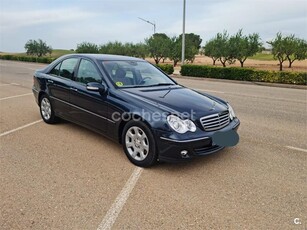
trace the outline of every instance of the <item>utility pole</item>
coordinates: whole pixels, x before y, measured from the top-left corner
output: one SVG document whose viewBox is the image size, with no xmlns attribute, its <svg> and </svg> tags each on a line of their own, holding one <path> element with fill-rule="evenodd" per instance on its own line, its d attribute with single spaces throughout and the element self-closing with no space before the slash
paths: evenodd
<svg viewBox="0 0 307 230">
<path fill-rule="evenodd" d="M 184 65 L 185 55 L 185 22 L 186 6 L 186 0 L 183 0 L 183 25 L 182 40 L 182 65 Z"/>
<path fill-rule="evenodd" d="M 151 22 L 142 18 L 138 17 L 139 19 L 143 21 L 152 25 L 153 25 L 154 33 L 155 35 L 156 31 L 156 24 L 153 22 Z"/>
</svg>

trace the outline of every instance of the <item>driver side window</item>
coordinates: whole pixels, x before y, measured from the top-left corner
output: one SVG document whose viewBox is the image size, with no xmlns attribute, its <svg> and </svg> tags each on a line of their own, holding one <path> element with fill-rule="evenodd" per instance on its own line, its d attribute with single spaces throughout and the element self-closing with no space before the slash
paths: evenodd
<svg viewBox="0 0 307 230">
<path fill-rule="evenodd" d="M 100 75 L 92 62 L 88 61 L 89 60 L 82 59 L 79 66 L 78 72 L 76 78 L 76 82 L 80 82 L 81 83 L 86 84 L 90 82 L 96 82 L 101 83 L 102 80 Z"/>
</svg>

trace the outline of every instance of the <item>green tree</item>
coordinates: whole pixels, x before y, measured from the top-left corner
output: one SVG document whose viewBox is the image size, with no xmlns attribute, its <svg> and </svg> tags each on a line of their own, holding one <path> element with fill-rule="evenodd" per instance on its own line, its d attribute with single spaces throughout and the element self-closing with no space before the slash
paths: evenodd
<svg viewBox="0 0 307 230">
<path fill-rule="evenodd" d="M 293 35 L 291 35 L 284 38 L 285 50 L 286 57 L 289 63 L 289 66 L 287 67 L 291 68 L 294 61 L 297 60 L 302 60 L 306 59 L 307 55 L 307 43 L 305 40 L 297 38 Z"/>
<path fill-rule="evenodd" d="M 195 54 L 196 56 L 199 52 L 201 48 L 202 39 L 201 39 L 200 35 L 199 35 L 192 33 L 189 33 L 185 34 L 185 58 L 187 62 L 189 62 L 193 63 L 195 59 Z M 182 41 L 182 33 L 179 37 L 180 41 Z"/>
<path fill-rule="evenodd" d="M 76 49 L 76 53 L 99 53 L 99 49 L 97 45 L 93 43 L 87 42 L 83 42 L 79 44 L 78 44 Z"/>
<path fill-rule="evenodd" d="M 148 48 L 146 44 L 142 43 L 138 43 L 134 44 L 132 48 L 134 51 L 134 55 L 132 55 L 132 56 L 144 59 L 146 58 L 147 55 L 148 57 Z"/>
<path fill-rule="evenodd" d="M 109 42 L 100 46 L 99 51 L 100 53 L 109 54 L 120 55 L 131 56 L 145 59 L 145 58 L 147 55 L 148 54 L 147 47 L 144 43 L 135 43 L 137 44 L 129 43 L 123 43 L 116 41 L 114 42 Z"/>
<path fill-rule="evenodd" d="M 109 42 L 100 46 L 99 51 L 99 53 L 108 54 L 121 55 L 125 55 L 126 53 L 124 44 L 118 41 L 114 41 L 116 42 Z"/>
<path fill-rule="evenodd" d="M 227 61 L 230 65 L 231 64 L 235 63 L 235 59 L 236 60 L 233 53 L 233 46 L 232 42 L 229 38 L 229 35 L 226 30 L 222 33 L 218 33 L 215 38 L 215 43 L 217 50 L 216 54 L 218 58 L 218 60 L 222 63 L 223 67 L 226 67 L 226 63 Z"/>
<path fill-rule="evenodd" d="M 154 33 L 150 38 L 146 39 L 145 40 L 145 44 L 147 45 L 149 53 L 152 58 L 154 58 L 155 63 L 158 64 L 161 60 L 162 59 L 168 57 L 170 53 L 171 49 L 171 44 L 172 44 L 171 40 L 166 34 L 162 33 Z"/>
<path fill-rule="evenodd" d="M 174 36 L 176 37 L 171 38 L 171 42 L 170 47 L 171 47 L 169 55 L 169 59 L 173 61 L 175 67 L 180 60 L 181 60 L 182 52 L 182 35 L 181 35 L 178 37 Z M 199 53 L 199 49 L 197 48 L 201 45 L 195 43 L 195 40 L 193 40 L 193 36 L 187 36 L 185 39 L 185 61 L 193 63 L 194 59 L 195 59 L 195 55 Z"/>
<path fill-rule="evenodd" d="M 201 48 L 202 39 L 201 39 L 200 35 L 199 35 L 192 33 L 187 33 L 185 34 L 185 38 L 186 42 L 188 40 L 190 45 L 194 47 L 198 50 L 202 49 Z M 180 40 L 182 40 L 182 33 L 179 37 Z"/>
<path fill-rule="evenodd" d="M 204 56 L 205 55 L 211 58 L 213 62 L 213 65 L 215 65 L 217 60 L 219 59 L 218 47 L 216 43 L 216 39 L 212 39 L 208 41 L 203 48 L 204 52 Z"/>
<path fill-rule="evenodd" d="M 295 48 L 294 35 L 286 36 L 288 37 L 283 37 L 281 33 L 279 31 L 276 36 L 272 41 L 270 41 L 266 42 L 272 46 L 272 53 L 275 59 L 277 59 L 279 62 L 279 70 L 282 71 L 283 67 L 283 62 L 290 58 L 291 56 L 294 52 Z M 292 62 L 290 65 L 291 66 Z"/>
<path fill-rule="evenodd" d="M 229 39 L 231 56 L 235 57 L 240 63 L 242 68 L 244 64 L 244 63 L 249 56 L 253 56 L 254 55 L 261 50 L 262 46 L 262 44 L 260 40 L 259 34 L 255 33 L 247 35 L 249 36 L 244 36 L 242 33 L 242 29 L 240 29 L 236 34 Z"/>
<path fill-rule="evenodd" d="M 41 39 L 35 40 L 30 39 L 27 43 L 26 42 L 24 49 L 25 47 L 27 55 L 32 55 L 40 57 L 45 55 L 49 53 L 50 55 L 52 52 L 52 47 L 47 45 L 46 42 L 42 41 Z"/>
<path fill-rule="evenodd" d="M 173 65 L 176 66 L 180 60 L 181 59 L 182 45 L 182 41 L 179 39 L 180 38 L 175 36 L 171 38 L 171 48 L 168 56 L 169 58 L 169 59 L 173 61 Z"/>
</svg>

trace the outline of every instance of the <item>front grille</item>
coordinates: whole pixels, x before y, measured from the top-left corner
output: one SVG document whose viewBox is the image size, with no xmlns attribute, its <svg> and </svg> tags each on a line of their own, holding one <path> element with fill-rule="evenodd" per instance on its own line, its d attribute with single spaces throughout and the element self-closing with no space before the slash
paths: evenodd
<svg viewBox="0 0 307 230">
<path fill-rule="evenodd" d="M 221 129 L 226 126 L 230 123 L 229 115 L 229 111 L 225 111 L 218 114 L 214 114 L 210 115 L 200 118 L 200 121 L 205 131 L 213 131 Z"/>
</svg>

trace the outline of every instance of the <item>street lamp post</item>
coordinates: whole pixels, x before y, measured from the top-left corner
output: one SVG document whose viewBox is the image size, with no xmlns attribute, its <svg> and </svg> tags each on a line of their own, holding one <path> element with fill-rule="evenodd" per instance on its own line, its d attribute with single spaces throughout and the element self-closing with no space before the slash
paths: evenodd
<svg viewBox="0 0 307 230">
<path fill-rule="evenodd" d="M 185 55 L 185 22 L 186 6 L 186 0 L 184 0 L 183 3 L 183 25 L 182 40 L 182 65 L 184 65 Z"/>
<path fill-rule="evenodd" d="M 138 17 L 139 19 L 143 21 L 152 25 L 153 25 L 154 33 L 155 35 L 156 31 L 156 24 L 153 22 L 151 22 L 142 18 Z"/>
</svg>

